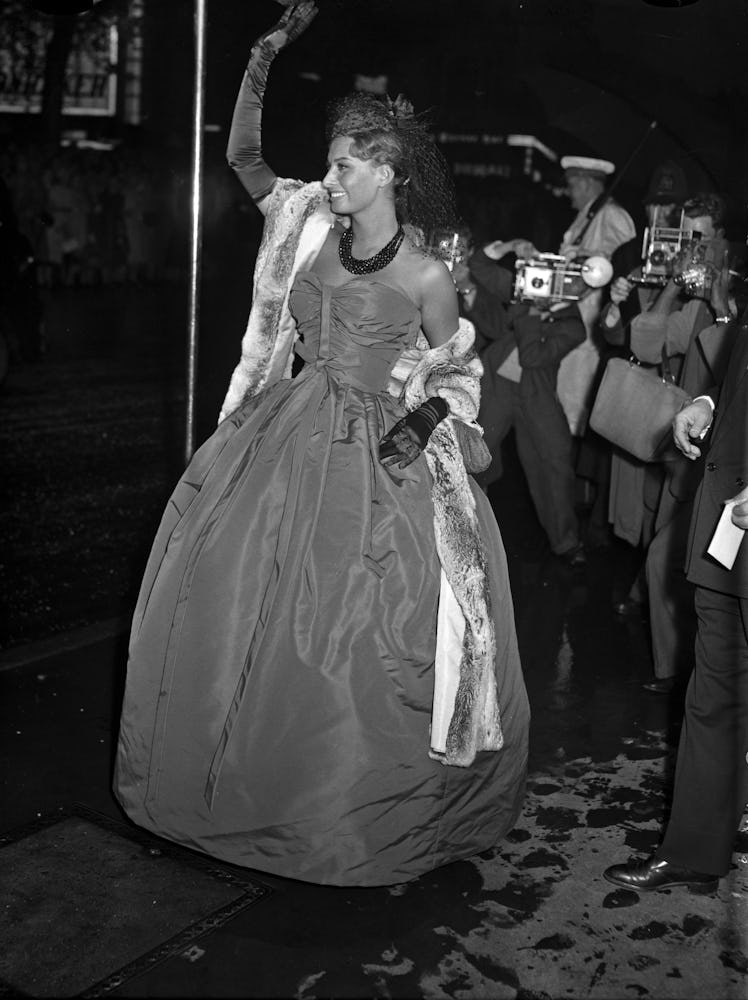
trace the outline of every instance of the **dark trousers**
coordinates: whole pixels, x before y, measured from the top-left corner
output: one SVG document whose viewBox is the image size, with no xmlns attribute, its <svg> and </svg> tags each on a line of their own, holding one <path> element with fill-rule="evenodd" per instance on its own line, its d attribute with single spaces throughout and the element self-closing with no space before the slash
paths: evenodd
<svg viewBox="0 0 748 1000">
<path fill-rule="evenodd" d="M 492 384 L 483 383 L 481 408 L 478 420 L 484 428 L 486 445 L 495 459 L 483 477 L 476 477 L 481 485 L 487 485 L 500 476 L 500 445 L 510 430 L 514 426 L 518 457 L 526 478 L 536 512 L 554 553 L 562 554 L 575 548 L 579 542 L 578 522 L 575 510 L 575 475 L 573 463 L 573 443 L 566 418 L 555 394 L 538 391 L 529 393 L 517 383 L 496 375 Z"/>
<path fill-rule="evenodd" d="M 680 673 L 687 674 L 693 666 L 696 619 L 694 612 L 694 586 L 686 579 L 685 568 L 690 523 L 693 507 L 692 501 L 672 505 L 672 518 L 658 528 L 649 546 L 645 562 L 652 643 L 654 673 L 657 678 L 668 678 Z"/>
<path fill-rule="evenodd" d="M 695 606 L 698 624 L 695 646 L 695 664 L 686 695 L 684 719 L 678 752 L 671 816 L 658 856 L 682 867 L 721 876 L 729 870 L 735 836 L 748 799 L 748 600 L 697 587 L 695 591 Z"/>
</svg>

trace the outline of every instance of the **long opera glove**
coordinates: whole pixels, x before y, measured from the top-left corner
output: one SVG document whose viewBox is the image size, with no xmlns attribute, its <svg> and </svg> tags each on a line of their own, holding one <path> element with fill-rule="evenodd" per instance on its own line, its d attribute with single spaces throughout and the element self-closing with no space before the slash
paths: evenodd
<svg viewBox="0 0 748 1000">
<path fill-rule="evenodd" d="M 234 108 L 226 155 L 228 162 L 247 191 L 255 201 L 260 201 L 270 193 L 277 179 L 275 174 L 262 157 L 261 132 L 263 101 L 270 66 L 277 53 L 304 31 L 316 15 L 317 9 L 313 2 L 303 2 L 288 7 L 279 22 L 257 39 L 252 47 L 249 60 Z"/>
</svg>

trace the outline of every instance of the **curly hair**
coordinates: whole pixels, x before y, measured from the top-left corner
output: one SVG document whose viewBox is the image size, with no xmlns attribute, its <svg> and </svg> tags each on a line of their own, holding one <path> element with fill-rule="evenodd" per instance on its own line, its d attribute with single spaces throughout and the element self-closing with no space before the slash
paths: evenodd
<svg viewBox="0 0 748 1000">
<path fill-rule="evenodd" d="M 700 192 L 685 201 L 683 205 L 683 211 L 686 216 L 692 218 L 703 216 L 709 216 L 712 220 L 715 230 L 723 226 L 726 214 L 726 202 L 720 195 L 712 192 Z"/>
<path fill-rule="evenodd" d="M 395 100 L 365 92 L 353 92 L 331 103 L 328 108 L 327 141 L 344 136 L 352 139 L 352 153 L 360 158 L 391 166 L 394 173 L 395 208 L 399 221 L 417 230 L 416 241 L 423 244 L 435 230 L 447 228 L 456 229 L 458 223 L 454 187 L 449 167 L 433 138 L 426 116 L 415 114 L 409 102 L 400 95 Z"/>
</svg>

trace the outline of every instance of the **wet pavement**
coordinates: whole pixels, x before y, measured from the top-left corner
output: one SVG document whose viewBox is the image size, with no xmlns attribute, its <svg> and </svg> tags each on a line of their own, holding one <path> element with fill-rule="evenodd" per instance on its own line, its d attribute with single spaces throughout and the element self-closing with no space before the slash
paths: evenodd
<svg viewBox="0 0 748 1000">
<path fill-rule="evenodd" d="M 115 993 L 125 996 L 364 997 L 748 997 L 748 868 L 741 853 L 717 893 L 701 896 L 679 889 L 644 896 L 615 890 L 600 877 L 606 865 L 654 847 L 666 815 L 683 692 L 658 697 L 641 689 L 652 672 L 646 621 L 615 616 L 611 604 L 624 593 L 637 567 L 623 544 L 592 550 L 585 570 L 573 573 L 549 555 L 510 446 L 505 477 L 490 493 L 508 553 L 521 654 L 533 714 L 528 795 L 516 830 L 491 852 L 439 870 L 406 886 L 363 890 L 317 887 L 257 874 L 274 891 L 179 955 L 126 982 Z M 117 716 L 124 678 L 127 618 L 152 533 L 181 458 L 184 289 L 177 285 L 55 292 L 48 303 L 48 346 L 43 364 L 12 369 L 0 395 L 7 539 L 0 576 L 6 631 L 0 661 L 2 828 L 6 832 L 77 801 L 122 821 L 109 789 Z M 198 437 L 208 433 L 236 352 L 247 302 L 215 295 L 204 319 Z"/>
</svg>

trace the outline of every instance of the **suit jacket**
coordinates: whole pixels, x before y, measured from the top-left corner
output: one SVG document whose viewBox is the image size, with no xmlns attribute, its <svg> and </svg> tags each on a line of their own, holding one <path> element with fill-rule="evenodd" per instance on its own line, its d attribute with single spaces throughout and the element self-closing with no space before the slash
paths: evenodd
<svg viewBox="0 0 748 1000">
<path fill-rule="evenodd" d="M 728 325 L 712 324 L 704 328 L 693 337 L 685 356 L 678 383 L 693 397 L 708 392 L 710 387 L 721 384 L 729 371 L 730 358 L 737 331 L 738 324 L 734 322 Z M 673 454 L 667 453 L 668 473 L 657 519 L 658 526 L 671 520 L 673 512 L 673 503 L 677 504 L 692 500 L 699 486 L 704 470 L 704 455 L 696 461 L 690 461 L 673 448 Z"/>
<path fill-rule="evenodd" d="M 740 319 L 726 374 L 721 387 L 710 394 L 716 403 L 715 419 L 710 431 L 703 477 L 696 496 L 691 524 L 686 567 L 689 580 L 698 585 L 739 597 L 748 598 L 748 542 L 743 540 L 732 569 L 728 570 L 706 553 L 707 549 L 722 512 L 724 501 L 738 494 L 748 482 L 748 309 Z"/>
<path fill-rule="evenodd" d="M 486 256 L 481 249 L 470 258 L 469 269 L 478 289 L 472 309 L 468 315 L 476 330 L 476 347 L 484 367 L 484 383 L 483 392 L 495 391 L 497 370 L 516 346 L 513 330 L 506 316 L 506 307 L 512 296 L 513 276 L 511 271 Z"/>
</svg>

